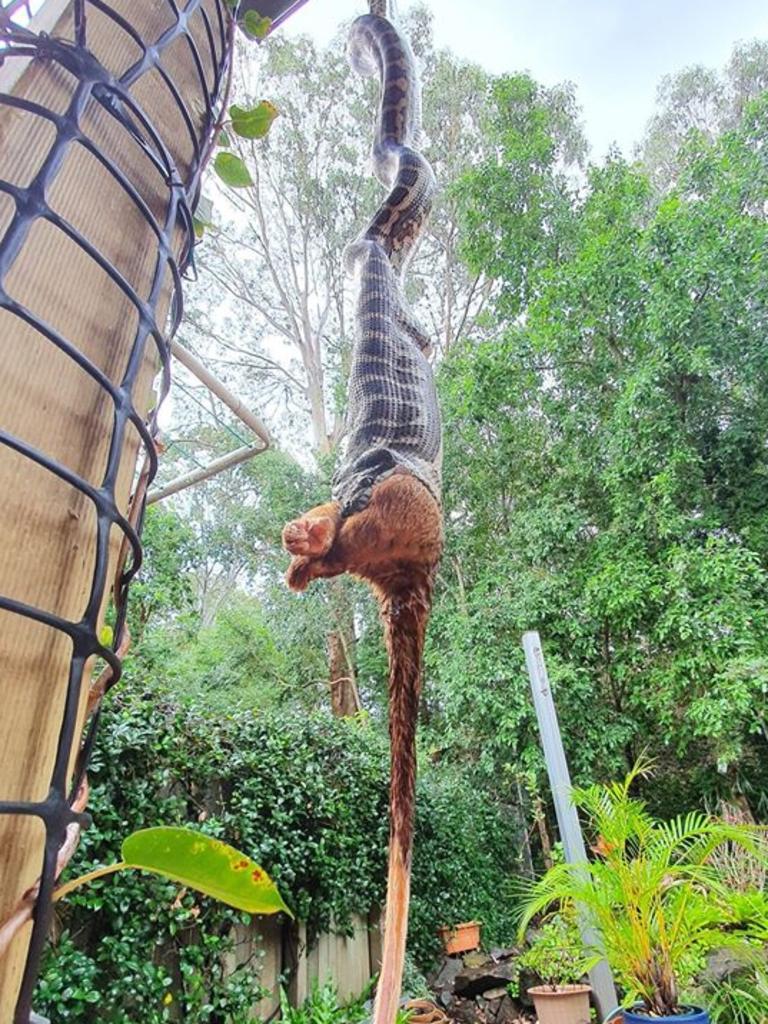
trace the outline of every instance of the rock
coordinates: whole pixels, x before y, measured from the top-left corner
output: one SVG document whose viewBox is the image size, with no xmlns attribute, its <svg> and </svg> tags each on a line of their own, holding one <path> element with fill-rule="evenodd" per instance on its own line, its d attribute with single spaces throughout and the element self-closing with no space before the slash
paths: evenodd
<svg viewBox="0 0 768 1024">
<path fill-rule="evenodd" d="M 480 952 L 471 952 L 463 957 L 463 965 L 468 968 L 475 968 L 484 965 L 487 961 L 487 954 Z"/>
<path fill-rule="evenodd" d="M 745 968 L 744 959 L 725 947 L 711 952 L 706 961 L 706 966 L 702 974 L 702 979 L 714 983 L 718 983 Z"/>
<path fill-rule="evenodd" d="M 533 1000 L 529 993 L 530 988 L 541 984 L 541 979 L 533 972 L 528 969 L 524 969 L 519 972 L 518 981 L 519 996 L 518 1001 L 525 1007 L 533 1007 Z"/>
<path fill-rule="evenodd" d="M 438 1002 L 444 1009 L 449 1010 L 453 1007 L 455 1001 L 452 992 L 446 989 L 435 994 Z"/>
<path fill-rule="evenodd" d="M 490 959 L 497 963 L 520 955 L 520 951 L 513 947 L 508 948 L 492 948 L 489 952 Z"/>
<path fill-rule="evenodd" d="M 429 987 L 432 991 L 438 992 L 444 990 L 453 990 L 455 979 L 458 974 L 464 970 L 464 964 L 460 958 L 446 957 L 443 961 L 436 975 L 428 979 Z"/>
<path fill-rule="evenodd" d="M 465 969 L 456 975 L 454 982 L 454 993 L 469 998 L 483 994 L 489 990 L 502 987 L 506 989 L 506 985 L 514 976 L 514 964 L 510 961 L 506 961 L 496 964 L 487 960 L 481 965 Z"/>
<path fill-rule="evenodd" d="M 475 1021 L 476 1020 L 477 1024 L 495 1024 L 495 1016 L 491 1009 L 492 1004 L 490 1004 L 481 996 L 476 996 L 474 1001 L 477 1008 Z"/>
<path fill-rule="evenodd" d="M 478 1009 L 473 999 L 456 999 L 451 1014 L 453 1021 L 463 1024 L 476 1024 L 478 1017 Z"/>
<path fill-rule="evenodd" d="M 506 986 L 501 986 L 499 987 L 487 990 L 483 993 L 484 999 L 489 1000 L 500 999 L 507 995 L 507 991 Z"/>
<path fill-rule="evenodd" d="M 519 1007 L 516 1001 L 506 992 L 504 997 L 501 1001 L 496 1012 L 496 1016 L 495 1020 L 496 1024 L 513 1024 L 522 1018 Z"/>
</svg>

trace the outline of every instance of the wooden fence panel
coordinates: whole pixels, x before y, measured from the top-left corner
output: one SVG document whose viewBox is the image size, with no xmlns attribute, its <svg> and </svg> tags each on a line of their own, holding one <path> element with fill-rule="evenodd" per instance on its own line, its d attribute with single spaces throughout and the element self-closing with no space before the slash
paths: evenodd
<svg viewBox="0 0 768 1024">
<path fill-rule="evenodd" d="M 291 1005 L 300 1006 L 310 993 L 315 982 L 321 985 L 330 980 L 335 984 L 341 1001 L 356 999 L 364 990 L 370 980 L 373 962 L 377 971 L 380 946 L 376 924 L 379 915 L 353 916 L 351 936 L 331 931 L 320 936 L 312 948 L 307 950 L 306 926 L 302 923 L 284 925 L 271 917 L 255 917 L 249 926 L 238 925 L 234 932 L 235 948 L 225 961 L 228 970 L 250 962 L 258 974 L 260 983 L 272 993 L 254 1008 L 253 1019 L 267 1020 L 278 1008 L 280 984 L 285 985 Z"/>
</svg>

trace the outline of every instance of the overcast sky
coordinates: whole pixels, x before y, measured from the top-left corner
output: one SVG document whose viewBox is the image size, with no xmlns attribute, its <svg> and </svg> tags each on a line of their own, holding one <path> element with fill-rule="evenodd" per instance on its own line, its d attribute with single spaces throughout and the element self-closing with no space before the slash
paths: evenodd
<svg viewBox="0 0 768 1024">
<path fill-rule="evenodd" d="M 768 3 L 764 0 L 473 0 L 468 4 L 459 0 L 425 0 L 435 13 L 436 42 L 496 73 L 527 69 L 545 85 L 568 79 L 576 84 L 594 159 L 601 157 L 615 140 L 628 156 L 654 107 L 655 90 L 661 76 L 695 63 L 720 68 L 728 59 L 734 42 L 768 37 Z M 367 10 L 365 0 L 309 0 L 285 25 L 290 34 L 303 31 L 324 43 L 340 21 Z M 400 0 L 400 11 L 408 7 L 406 0 Z"/>
</svg>

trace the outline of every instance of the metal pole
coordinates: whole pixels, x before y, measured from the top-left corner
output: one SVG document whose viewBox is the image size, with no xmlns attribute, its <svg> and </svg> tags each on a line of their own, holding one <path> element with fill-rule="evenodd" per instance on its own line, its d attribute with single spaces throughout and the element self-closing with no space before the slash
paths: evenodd
<svg viewBox="0 0 768 1024">
<path fill-rule="evenodd" d="M 173 338 L 171 342 L 171 353 L 237 416 L 263 443 L 267 447 L 271 446 L 271 437 L 266 427 L 259 418 L 218 379 L 200 361 L 197 357 Z"/>
<path fill-rule="evenodd" d="M 557 821 L 566 861 L 572 864 L 585 864 L 588 860 L 576 809 L 570 797 L 571 783 L 560 732 L 556 710 L 545 665 L 539 633 L 530 631 L 523 634 L 523 646 L 547 769 L 556 812 Z M 589 976 L 600 1019 L 604 1020 L 618 1005 L 613 977 L 607 961 L 601 960 L 590 972 Z M 581 915 L 579 925 L 582 938 L 586 946 L 597 949 L 601 946 L 599 934 Z"/>
<path fill-rule="evenodd" d="M 244 446 L 214 460 L 208 465 L 177 478 L 166 485 L 150 492 L 147 498 L 147 505 L 153 504 L 196 484 L 206 480 L 267 450 L 267 447 Z"/>
</svg>

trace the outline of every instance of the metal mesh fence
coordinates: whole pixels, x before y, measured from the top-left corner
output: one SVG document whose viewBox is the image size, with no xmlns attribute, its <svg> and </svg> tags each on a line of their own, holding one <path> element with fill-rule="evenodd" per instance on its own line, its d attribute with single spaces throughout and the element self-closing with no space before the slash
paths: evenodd
<svg viewBox="0 0 768 1024">
<path fill-rule="evenodd" d="M 181 275 L 191 262 L 193 237 L 191 213 L 220 112 L 232 50 L 232 18 L 226 0 L 110 0 L 74 0 L 65 16 L 67 35 L 51 35 L 25 27 L 38 4 L 13 0 L 0 5 L 0 62 L 6 68 L 17 61 L 47 66 L 67 84 L 66 101 L 53 105 L 17 92 L 0 94 L 0 124 L 27 120 L 50 141 L 26 181 L 11 173 L 0 177 L 0 308 L 5 321 L 35 332 L 35 346 L 42 344 L 77 367 L 89 395 L 97 388 L 112 411 L 103 467 L 93 479 L 37 443 L 8 429 L 0 411 L 0 447 L 36 470 L 19 475 L 18 487 L 30 486 L 40 473 L 51 474 L 88 503 L 95 532 L 89 590 L 82 615 L 69 617 L 9 593 L 0 593 L 0 611 L 45 627 L 68 640 L 71 650 L 55 755 L 45 799 L 0 799 L 0 816 L 32 816 L 42 822 L 46 834 L 39 878 L 31 890 L 18 894 L 17 917 L 28 906 L 33 926 L 14 1020 L 27 1023 L 41 954 L 50 922 L 52 895 L 68 841 L 87 821 L 83 797 L 86 766 L 97 721 L 100 695 L 120 678 L 120 647 L 124 643 L 127 587 L 141 565 L 140 534 L 146 488 L 156 469 L 156 408 L 169 386 L 169 339 L 182 317 Z M 119 296 L 134 328 L 118 373 L 54 323 L 44 310 L 21 298 L 13 283 L 25 248 L 40 229 L 60 233 L 104 280 L 103 289 Z M 87 231 L 56 202 L 57 183 L 75 147 L 94 170 L 146 229 L 147 288 L 140 288 L 108 250 L 110 203 L 106 203 L 98 231 Z M 120 507 L 118 482 L 131 430 L 144 454 L 144 471 L 133 479 L 131 504 Z M 124 42 L 125 64 L 118 72 L 104 64 L 90 36 L 95 24 L 103 40 L 110 27 Z M 85 675 L 99 659 L 105 667 L 101 686 L 89 703 L 86 734 L 72 763 L 81 733 Z M 138 395 L 148 362 L 162 373 L 155 410 L 143 415 Z M 141 8 L 163 8 L 160 31 L 150 39 L 141 37 Z M 107 644 L 98 632 L 111 587 L 114 617 L 113 640 Z M 161 88 L 167 101 L 161 124 L 153 120 L 148 99 Z M 146 171 L 133 175 L 119 155 L 122 148 L 134 151 Z M 149 198 L 146 182 L 151 174 L 162 182 L 160 193 Z M 110 539 L 116 529 L 122 536 L 122 550 L 116 559 Z M 167 117 L 169 102 L 177 108 L 174 122 Z"/>
</svg>

